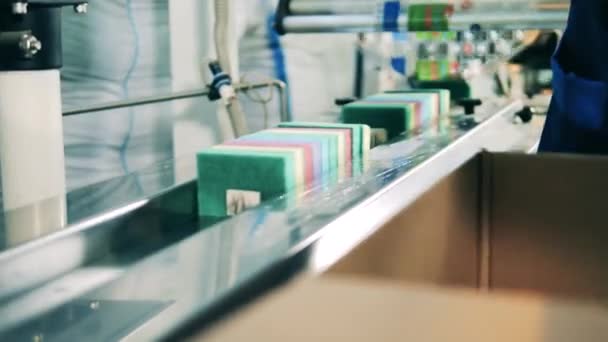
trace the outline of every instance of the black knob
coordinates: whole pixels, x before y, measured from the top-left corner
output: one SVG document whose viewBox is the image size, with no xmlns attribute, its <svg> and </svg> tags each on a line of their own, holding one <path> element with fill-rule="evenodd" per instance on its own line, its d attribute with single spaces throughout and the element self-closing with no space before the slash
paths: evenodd
<svg viewBox="0 0 608 342">
<path fill-rule="evenodd" d="M 458 104 L 464 108 L 466 116 L 467 115 L 471 115 L 475 113 L 475 109 L 476 107 L 481 105 L 482 103 L 483 102 L 479 99 L 469 98 L 465 98 L 458 100 Z"/>
<path fill-rule="evenodd" d="M 480 32 L 482 29 L 481 25 L 475 23 L 470 26 L 470 30 L 471 32 L 476 33 Z"/>
<path fill-rule="evenodd" d="M 514 114 L 522 120 L 522 122 L 527 123 L 531 121 L 533 117 L 533 113 L 532 109 L 528 106 L 524 106 L 521 110 Z"/>
<path fill-rule="evenodd" d="M 209 63 L 209 67 L 213 75 L 213 79 L 211 85 L 209 86 L 209 90 L 208 97 L 211 101 L 215 101 L 221 98 L 220 89 L 224 86 L 233 84 L 231 78 L 228 74 L 224 73 L 218 61 L 213 61 Z"/>
<path fill-rule="evenodd" d="M 213 76 L 214 76 L 221 73 L 222 71 L 222 69 L 219 62 L 217 61 L 211 61 L 209 64 L 209 68 Z"/>
<path fill-rule="evenodd" d="M 338 98 L 334 100 L 335 105 L 339 106 L 343 106 L 353 102 L 357 101 L 357 98 L 351 97 L 347 97 L 343 98 Z"/>
</svg>

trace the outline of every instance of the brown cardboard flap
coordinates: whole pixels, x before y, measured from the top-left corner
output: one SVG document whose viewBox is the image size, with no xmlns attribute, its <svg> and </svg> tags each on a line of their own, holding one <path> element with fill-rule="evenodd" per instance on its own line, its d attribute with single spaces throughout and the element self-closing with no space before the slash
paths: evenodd
<svg viewBox="0 0 608 342">
<path fill-rule="evenodd" d="M 541 297 L 481 296 L 474 291 L 408 287 L 398 285 L 394 283 L 333 276 L 319 279 L 301 281 L 270 296 L 265 300 L 243 311 L 234 318 L 195 340 L 216 341 L 408 341 L 423 342 L 427 341 L 512 342 L 608 341 L 608 309 L 575 303 L 555 302 Z"/>
<path fill-rule="evenodd" d="M 479 181 L 481 169 L 480 158 L 474 158 L 449 176 L 442 180 L 413 204 L 398 215 L 331 269 L 329 273 L 346 274 L 355 274 L 414 282 L 475 287 L 478 283 L 478 265 L 479 189 L 480 185 Z"/>
<path fill-rule="evenodd" d="M 488 155 L 492 158 L 491 207 L 491 265 L 490 278 L 491 286 L 495 288 L 526 289 L 580 296 L 607 297 L 608 290 L 608 158 L 560 155 L 538 155 L 532 156 L 509 154 Z"/>
<path fill-rule="evenodd" d="M 493 289 L 522 290 L 562 296 L 601 298 L 608 297 L 608 158 L 560 155 L 495 154 L 485 152 L 471 160 L 436 185 L 333 267 L 329 273 L 364 275 L 370 277 L 425 284 Z"/>
<path fill-rule="evenodd" d="M 608 266 L 608 158 L 558 155 L 527 155 L 482 153 L 441 181 L 338 263 L 321 279 L 303 280 L 265 298 L 207 336 L 209 341 L 519 341 L 525 342 L 582 341 L 608 341 Z M 550 299 L 540 294 L 576 298 L 587 303 Z M 487 287 L 493 292 L 481 292 Z"/>
</svg>

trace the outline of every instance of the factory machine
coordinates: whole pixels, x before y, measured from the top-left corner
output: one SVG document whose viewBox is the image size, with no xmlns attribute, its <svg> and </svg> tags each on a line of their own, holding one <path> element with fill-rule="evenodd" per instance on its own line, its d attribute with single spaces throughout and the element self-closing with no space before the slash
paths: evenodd
<svg viewBox="0 0 608 342">
<path fill-rule="evenodd" d="M 547 61 L 567 20 L 567 1 L 347 1 L 281 0 L 275 16 L 277 33 L 288 35 L 338 33 L 358 37 L 353 98 L 335 100 L 338 114 L 318 123 L 290 123 L 286 95 L 282 92 L 282 125 L 271 132 L 247 134 L 231 143 L 136 172 L 142 175 L 180 170 L 199 177 L 176 180 L 147 193 L 113 197 L 93 211 L 70 212 L 70 202 L 100 184 L 62 194 L 64 186 L 59 86 L 60 50 L 60 6 L 73 6 L 77 14 L 87 12 L 85 1 L 0 1 L 0 157 L 3 213 L 0 234 L 0 341 L 217 340 L 285 340 L 305 336 L 318 341 L 331 336 L 349 336 L 375 340 L 443 340 L 496 340 L 496 333 L 510 340 L 540 341 L 543 336 L 563 337 L 577 330 L 587 340 L 606 338 L 605 314 L 589 300 L 606 294 L 607 276 L 601 266 L 604 204 L 587 200 L 601 197 L 608 165 L 604 159 L 534 155 L 551 91 Z M 255 180 L 239 180 L 240 188 L 223 183 L 219 202 L 210 196 L 226 179 L 214 178 L 210 161 L 224 162 L 227 154 L 252 163 L 263 158 L 301 167 L 292 174 L 307 182 L 270 195 L 261 188 L 276 186 L 265 182 L 256 193 L 242 185 Z M 208 89 L 74 110 L 63 115 L 84 115 L 88 112 L 210 95 L 232 94 L 220 65 L 212 65 L 217 77 Z M 324 164 L 305 164 L 317 152 L 338 169 L 331 177 L 315 177 Z M 40 181 L 31 159 L 45 160 L 49 178 Z M 266 139 L 293 136 L 280 147 L 261 147 Z M 390 47 L 380 65 L 372 58 L 386 41 Z M 343 157 L 345 165 L 331 163 L 334 155 Z M 427 118 L 421 108 L 434 108 L 435 114 Z M 376 121 L 390 112 L 398 119 Z M 269 84 L 284 91 L 284 83 L 276 81 Z M 369 77 L 368 68 L 379 71 Z"/>
</svg>

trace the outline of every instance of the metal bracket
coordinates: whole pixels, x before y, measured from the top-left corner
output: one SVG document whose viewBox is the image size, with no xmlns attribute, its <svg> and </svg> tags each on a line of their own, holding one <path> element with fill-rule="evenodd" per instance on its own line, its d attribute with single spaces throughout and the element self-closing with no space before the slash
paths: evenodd
<svg viewBox="0 0 608 342">
<path fill-rule="evenodd" d="M 61 7 L 73 6 L 75 13 L 86 13 L 88 0 L 0 0 L 0 70 L 12 71 L 17 70 L 33 70 L 56 69 L 62 67 L 61 34 Z"/>
</svg>

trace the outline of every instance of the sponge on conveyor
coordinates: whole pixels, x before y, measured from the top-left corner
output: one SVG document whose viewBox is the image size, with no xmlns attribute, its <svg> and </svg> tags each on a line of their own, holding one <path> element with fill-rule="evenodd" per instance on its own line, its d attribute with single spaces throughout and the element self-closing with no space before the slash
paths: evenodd
<svg viewBox="0 0 608 342">
<path fill-rule="evenodd" d="M 375 108 L 376 113 L 378 110 L 385 111 L 392 108 L 401 108 L 405 107 L 407 109 L 406 122 L 406 127 L 404 131 L 400 131 L 402 132 L 414 130 L 424 124 L 423 119 L 424 119 L 423 110 L 423 103 L 420 101 L 409 101 L 405 102 L 401 101 L 390 101 L 368 100 L 366 99 L 358 103 L 367 104 Z"/>
<path fill-rule="evenodd" d="M 334 129 L 330 130 L 316 129 L 286 128 L 276 128 L 263 131 L 278 134 L 282 134 L 287 136 L 300 135 L 311 135 L 330 137 L 330 165 L 328 168 L 331 179 L 335 180 L 343 178 L 350 172 L 346 170 L 345 163 L 350 153 L 350 138 L 348 130 L 344 129 Z"/>
<path fill-rule="evenodd" d="M 300 195 L 303 191 L 306 183 L 305 173 L 306 175 L 305 162 L 305 152 L 303 148 L 295 147 L 267 146 L 239 145 L 231 145 L 224 144 L 213 147 L 214 149 L 229 150 L 252 152 L 268 153 L 269 152 L 284 152 L 293 153 L 294 186 L 292 190 L 296 190 L 296 194 Z M 241 176 L 242 177 L 247 177 L 247 173 L 245 169 Z M 264 178 L 262 174 L 260 178 Z"/>
<path fill-rule="evenodd" d="M 354 159 L 368 158 L 370 146 L 370 127 L 359 124 L 336 124 L 294 123 L 248 135 L 202 151 L 197 157 L 198 167 L 199 215 L 209 218 L 220 218 L 234 214 L 272 198 L 295 190 L 296 196 L 287 198 L 297 201 L 304 189 L 318 183 L 329 184 L 353 173 L 355 169 L 350 166 Z M 359 167 L 367 165 L 358 162 Z"/>
<path fill-rule="evenodd" d="M 272 141 L 248 141 L 239 139 L 226 142 L 222 145 L 228 146 L 251 147 L 267 147 L 290 148 L 298 148 L 302 149 L 303 155 L 302 165 L 304 172 L 303 179 L 307 187 L 308 186 L 312 186 L 315 178 L 314 171 L 313 147 L 311 144 L 295 143 L 291 143 L 280 141 L 270 142 Z"/>
<path fill-rule="evenodd" d="M 437 121 L 441 112 L 442 100 L 440 91 L 432 91 L 430 92 L 395 92 L 379 94 L 367 97 L 361 101 L 354 102 L 343 107 L 342 112 L 342 121 L 346 123 L 363 123 L 377 129 L 385 129 L 387 132 L 387 138 L 392 139 L 403 133 L 420 127 L 429 123 Z"/>
<path fill-rule="evenodd" d="M 352 170 L 353 174 L 358 173 L 357 166 L 361 160 L 368 160 L 371 146 L 371 130 L 369 126 L 360 124 L 321 123 L 307 122 L 286 122 L 279 124 L 279 127 L 286 128 L 318 129 L 326 129 L 330 130 L 337 129 L 346 129 L 350 132 L 351 150 L 351 159 L 345 162 L 352 164 Z"/>
<path fill-rule="evenodd" d="M 379 103 L 363 101 L 357 101 L 346 105 L 342 107 L 341 119 L 343 123 L 352 124 L 364 124 L 372 128 L 387 130 L 388 139 L 392 139 L 409 130 L 412 118 L 411 108 L 402 104 L 397 104 Z"/>
<path fill-rule="evenodd" d="M 412 79 L 410 80 L 413 84 L 415 88 L 420 90 L 433 89 L 445 89 L 450 91 L 450 96 L 455 102 L 463 98 L 471 98 L 471 91 L 470 87 L 466 81 L 462 79 L 458 78 L 456 79 L 432 80 L 418 80 Z"/>
<path fill-rule="evenodd" d="M 297 135 L 291 136 L 286 136 L 282 134 L 275 134 L 263 131 L 257 133 L 246 135 L 238 138 L 235 142 L 244 143 L 261 143 L 274 144 L 289 145 L 293 144 L 298 145 L 308 146 L 312 152 L 311 161 L 313 173 L 313 180 L 319 180 L 328 172 L 329 160 L 329 138 L 324 139 L 320 139 L 317 137 L 310 137 Z"/>
<path fill-rule="evenodd" d="M 286 128 L 324 129 L 348 129 L 351 135 L 351 139 L 352 147 L 351 145 L 352 156 L 355 158 L 359 158 L 370 149 L 370 145 L 369 136 L 370 130 L 369 126 L 361 124 L 324 123 L 306 122 L 285 122 L 278 125 L 279 127 Z"/>
<path fill-rule="evenodd" d="M 294 149 L 288 150 L 269 150 L 234 148 L 220 145 L 200 152 L 197 156 L 198 182 L 198 207 L 200 216 L 213 217 L 226 217 L 237 211 L 232 208 L 233 200 L 243 202 L 248 207 L 257 205 L 261 202 L 278 196 L 297 188 L 298 177 L 296 160 L 297 154 Z"/>
<path fill-rule="evenodd" d="M 379 94 L 368 97 L 364 100 L 367 102 L 390 103 L 406 103 L 419 102 L 422 106 L 421 110 L 422 122 L 427 123 L 439 117 L 440 111 L 440 98 L 438 93 L 394 93 L 390 94 Z"/>
<path fill-rule="evenodd" d="M 337 145 L 338 143 L 336 134 L 320 134 L 312 132 L 300 132 L 296 133 L 283 131 L 276 129 L 271 129 L 240 137 L 239 140 L 260 141 L 281 141 L 293 143 L 299 143 L 312 144 L 314 153 L 313 160 L 313 167 L 315 170 L 316 181 L 321 184 L 326 185 L 333 181 L 337 180 L 336 159 L 337 161 Z M 314 149 L 316 145 L 320 149 Z"/>
<path fill-rule="evenodd" d="M 389 90 L 384 93 L 391 94 L 397 94 L 420 93 L 435 93 L 439 95 L 439 109 L 440 115 L 448 115 L 450 111 L 451 101 L 451 97 L 449 89 L 409 89 L 407 90 Z"/>
</svg>

